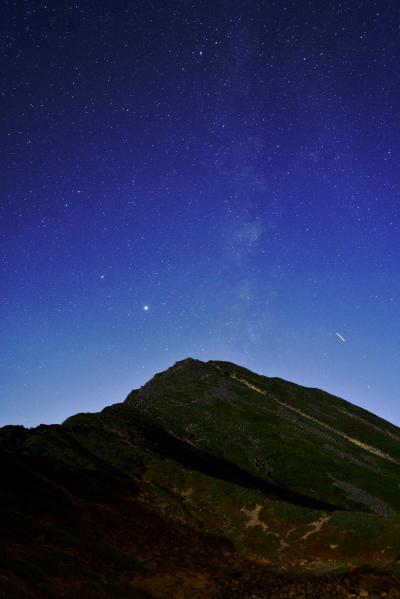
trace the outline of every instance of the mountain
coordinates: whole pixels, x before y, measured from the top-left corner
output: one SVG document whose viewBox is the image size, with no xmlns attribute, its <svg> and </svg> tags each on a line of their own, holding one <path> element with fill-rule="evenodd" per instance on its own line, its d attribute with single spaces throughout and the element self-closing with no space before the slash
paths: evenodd
<svg viewBox="0 0 400 599">
<path fill-rule="evenodd" d="M 203 362 L 188 358 L 159 374 L 120 403 L 96 413 L 80 413 L 60 424 L 27 429 L 19 425 L 0 428 L 0 536 L 0 598 L 7 598 L 203 598 L 337 598 L 400 597 L 400 429 L 363 409 L 323 391 L 256 374 L 235 364 L 219 361 Z"/>
</svg>

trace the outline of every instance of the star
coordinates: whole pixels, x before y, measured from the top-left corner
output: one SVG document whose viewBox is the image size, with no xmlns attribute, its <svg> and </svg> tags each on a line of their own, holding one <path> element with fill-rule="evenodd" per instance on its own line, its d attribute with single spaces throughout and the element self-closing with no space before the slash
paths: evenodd
<svg viewBox="0 0 400 599">
<path fill-rule="evenodd" d="M 143 308 L 144 311 L 148 311 L 149 310 L 149 306 L 148 305 L 144 305 Z"/>
</svg>

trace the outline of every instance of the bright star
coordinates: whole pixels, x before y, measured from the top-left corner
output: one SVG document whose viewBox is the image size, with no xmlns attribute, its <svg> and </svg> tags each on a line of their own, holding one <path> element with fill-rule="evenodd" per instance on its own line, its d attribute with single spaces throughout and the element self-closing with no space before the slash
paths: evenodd
<svg viewBox="0 0 400 599">
<path fill-rule="evenodd" d="M 143 308 L 144 311 L 148 311 L 149 310 L 149 306 L 148 305 L 144 305 Z"/>
</svg>

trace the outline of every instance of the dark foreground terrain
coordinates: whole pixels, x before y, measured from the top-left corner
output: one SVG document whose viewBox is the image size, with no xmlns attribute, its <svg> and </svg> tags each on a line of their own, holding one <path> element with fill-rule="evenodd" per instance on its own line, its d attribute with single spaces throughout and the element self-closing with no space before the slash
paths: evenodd
<svg viewBox="0 0 400 599">
<path fill-rule="evenodd" d="M 279 379 L 260 376 L 233 364 L 187 359 L 158 375 L 122 402 L 95 414 L 77 414 L 61 424 L 30 429 L 12 425 L 0 429 L 0 598 L 242 598 L 400 598 L 400 429 L 354 405 L 316 389 L 308 389 Z"/>
</svg>

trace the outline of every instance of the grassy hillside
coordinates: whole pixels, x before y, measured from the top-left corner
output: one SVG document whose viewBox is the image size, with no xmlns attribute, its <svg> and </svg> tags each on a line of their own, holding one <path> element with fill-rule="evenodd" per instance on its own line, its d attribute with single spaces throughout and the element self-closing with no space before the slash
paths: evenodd
<svg viewBox="0 0 400 599">
<path fill-rule="evenodd" d="M 0 429 L 1 505 L 0 597 L 143 597 L 286 597 L 289 592 L 332 592 L 331 597 L 366 596 L 389 589 L 393 597 L 400 596 L 397 562 L 400 554 L 400 429 L 343 400 L 316 389 L 309 389 L 279 379 L 260 376 L 233 364 L 187 359 L 158 375 L 122 402 L 95 414 L 76 414 L 61 425 L 43 426 L 32 429 L 10 426 Z"/>
</svg>

